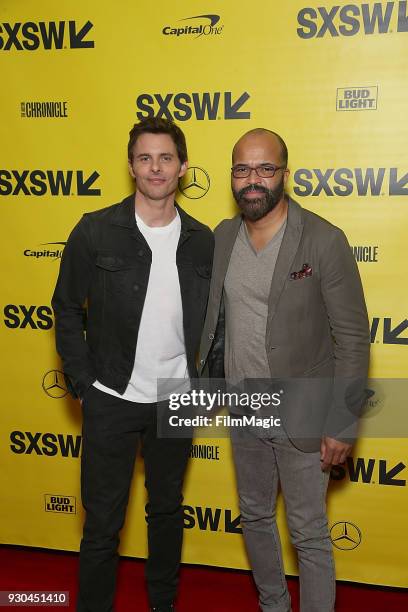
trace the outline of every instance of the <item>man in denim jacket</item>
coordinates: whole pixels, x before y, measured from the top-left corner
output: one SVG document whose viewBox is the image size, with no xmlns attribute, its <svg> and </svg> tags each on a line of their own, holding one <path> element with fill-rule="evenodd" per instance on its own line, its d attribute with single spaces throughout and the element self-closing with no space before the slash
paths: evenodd
<svg viewBox="0 0 408 612">
<path fill-rule="evenodd" d="M 212 264 L 213 236 L 209 229 L 184 212 L 174 201 L 179 179 L 187 171 L 187 151 L 184 135 L 173 122 L 148 117 L 132 128 L 128 148 L 129 172 L 136 182 L 136 192 L 119 203 L 95 212 L 85 214 L 71 233 L 62 258 L 60 272 L 52 302 L 55 314 L 57 347 L 71 393 L 82 401 L 83 429 L 81 475 L 82 499 L 86 515 L 80 554 L 80 580 L 78 612 L 109 612 L 113 609 L 119 536 L 124 521 L 137 447 L 142 446 L 148 495 L 147 513 L 149 557 L 145 567 L 151 610 L 166 612 L 174 609 L 183 532 L 182 503 L 182 484 L 192 439 L 160 438 L 157 434 L 157 406 L 162 398 L 157 396 L 157 379 L 189 379 L 197 376 L 195 359 L 204 320 Z"/>
</svg>

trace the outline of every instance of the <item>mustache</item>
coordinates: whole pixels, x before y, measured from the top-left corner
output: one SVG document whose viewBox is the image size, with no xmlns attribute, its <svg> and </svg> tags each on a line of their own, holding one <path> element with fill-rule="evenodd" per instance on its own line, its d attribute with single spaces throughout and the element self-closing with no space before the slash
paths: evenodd
<svg viewBox="0 0 408 612">
<path fill-rule="evenodd" d="M 266 193 L 264 194 L 269 195 L 270 191 L 265 187 L 261 185 L 252 184 L 242 188 L 239 192 L 238 190 L 237 195 L 238 199 L 242 199 L 246 194 L 254 191 L 259 192 Z"/>
</svg>

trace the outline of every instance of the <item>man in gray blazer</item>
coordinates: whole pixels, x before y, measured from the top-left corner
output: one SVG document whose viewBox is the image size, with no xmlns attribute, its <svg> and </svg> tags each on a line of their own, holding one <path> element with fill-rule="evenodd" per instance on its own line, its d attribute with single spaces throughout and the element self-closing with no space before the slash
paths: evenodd
<svg viewBox="0 0 408 612">
<path fill-rule="evenodd" d="M 315 214 L 302 208 L 284 193 L 289 174 L 287 147 L 279 134 L 260 128 L 246 132 L 233 148 L 232 191 L 242 214 L 221 222 L 215 231 L 215 252 L 207 315 L 200 350 L 200 369 L 203 376 L 225 377 L 232 382 L 280 379 L 280 386 L 286 390 L 279 408 L 282 427 L 278 431 L 258 436 L 252 428 L 230 429 L 237 477 L 243 532 L 263 612 L 289 612 L 291 606 L 285 578 L 275 512 L 278 482 L 283 493 L 289 530 L 298 555 L 302 612 L 330 612 L 334 610 L 335 580 L 333 557 L 327 521 L 325 500 L 331 465 L 343 463 L 351 450 L 359 410 L 363 404 L 369 357 L 369 333 L 367 313 L 359 273 L 347 239 L 341 230 Z"/>
</svg>

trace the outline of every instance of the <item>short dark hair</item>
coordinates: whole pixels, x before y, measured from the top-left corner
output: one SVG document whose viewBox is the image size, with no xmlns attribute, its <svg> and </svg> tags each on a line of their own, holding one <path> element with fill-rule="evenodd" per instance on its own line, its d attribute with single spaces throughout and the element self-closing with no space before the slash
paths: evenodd
<svg viewBox="0 0 408 612">
<path fill-rule="evenodd" d="M 248 131 L 240 138 L 238 142 L 245 136 L 252 134 L 269 134 L 274 135 L 277 139 L 280 145 L 281 149 L 281 157 L 282 163 L 286 169 L 288 162 L 288 149 L 286 144 L 282 137 L 277 133 L 273 131 L 266 128 L 255 128 Z M 235 144 L 232 155 L 234 155 L 234 150 L 236 145 Z"/>
<path fill-rule="evenodd" d="M 182 164 L 186 162 L 188 158 L 186 142 L 184 134 L 182 131 L 173 121 L 156 117 L 148 117 L 135 124 L 129 133 L 128 152 L 128 159 L 133 162 L 133 148 L 137 140 L 142 133 L 163 134 L 168 134 L 173 141 L 176 147 L 179 159 Z"/>
</svg>

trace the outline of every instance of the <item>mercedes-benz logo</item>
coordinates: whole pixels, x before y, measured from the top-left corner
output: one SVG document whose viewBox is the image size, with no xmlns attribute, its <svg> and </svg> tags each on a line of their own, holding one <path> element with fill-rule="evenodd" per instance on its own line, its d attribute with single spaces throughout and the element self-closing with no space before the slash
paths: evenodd
<svg viewBox="0 0 408 612">
<path fill-rule="evenodd" d="M 362 538 L 361 530 L 353 523 L 346 521 L 340 521 L 335 523 L 334 523 L 330 530 L 330 535 L 332 543 L 335 547 L 341 550 L 353 550 L 360 545 Z"/>
<path fill-rule="evenodd" d="M 185 175 L 180 179 L 179 186 L 180 192 L 186 197 L 190 199 L 199 199 L 206 195 L 210 187 L 210 178 L 207 172 L 203 168 L 192 166 L 187 171 Z"/>
<path fill-rule="evenodd" d="M 62 372 L 58 370 L 50 370 L 44 375 L 42 383 L 42 387 L 45 393 L 50 397 L 56 399 L 60 399 L 66 396 L 68 392 L 65 381 L 64 376 Z"/>
</svg>

